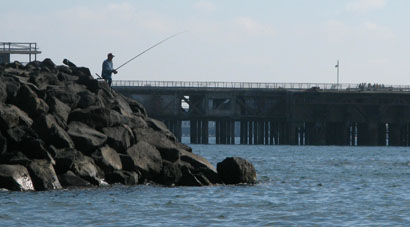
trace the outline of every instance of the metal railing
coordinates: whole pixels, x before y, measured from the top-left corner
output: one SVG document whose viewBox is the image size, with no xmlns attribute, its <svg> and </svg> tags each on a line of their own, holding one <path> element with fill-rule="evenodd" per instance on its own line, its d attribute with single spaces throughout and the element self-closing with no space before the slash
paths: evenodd
<svg viewBox="0 0 410 227">
<path fill-rule="evenodd" d="M 156 81 L 134 80 L 113 80 L 113 86 L 120 87 L 158 87 L 181 88 L 214 88 L 259 89 L 289 89 L 304 90 L 308 89 L 317 90 L 340 90 L 363 91 L 385 91 L 408 92 L 410 91 L 410 85 L 392 85 L 366 84 L 342 83 L 338 84 L 334 83 L 293 83 L 279 82 L 273 83 L 251 82 L 216 82 L 194 81 Z"/>
</svg>

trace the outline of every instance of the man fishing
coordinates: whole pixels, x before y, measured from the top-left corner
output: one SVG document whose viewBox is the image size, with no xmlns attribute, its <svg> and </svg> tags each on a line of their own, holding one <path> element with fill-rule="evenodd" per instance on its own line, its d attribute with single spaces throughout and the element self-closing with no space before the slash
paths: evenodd
<svg viewBox="0 0 410 227">
<path fill-rule="evenodd" d="M 104 61 L 102 65 L 102 77 L 111 87 L 112 81 L 112 73 L 117 74 L 117 71 L 113 68 L 113 64 L 112 60 L 114 56 L 112 53 L 110 53 L 107 55 L 107 59 L 105 60 Z"/>
</svg>

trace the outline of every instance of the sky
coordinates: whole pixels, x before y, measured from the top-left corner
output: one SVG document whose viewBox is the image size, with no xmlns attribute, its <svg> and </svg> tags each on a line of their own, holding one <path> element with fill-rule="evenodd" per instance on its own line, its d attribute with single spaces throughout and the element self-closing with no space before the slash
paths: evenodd
<svg viewBox="0 0 410 227">
<path fill-rule="evenodd" d="M 1 14 L 0 42 L 37 42 L 42 52 L 38 59 L 50 58 L 57 64 L 61 64 L 65 57 L 80 66 L 89 67 L 92 73 L 101 73 L 101 65 L 108 52 L 115 54 L 114 67 L 118 66 L 155 44 L 169 36 L 182 31 L 188 31 L 165 42 L 142 55 L 120 69 L 113 79 L 118 80 L 193 81 L 209 81 L 319 83 L 337 83 L 336 61 L 340 61 L 340 83 L 375 83 L 401 85 L 410 85 L 410 0 L 118 0 L 114 1 L 102 0 L 68 0 L 64 1 L 46 0 L 0 0 Z M 27 61 L 29 57 L 13 55 L 12 60 Z"/>
</svg>

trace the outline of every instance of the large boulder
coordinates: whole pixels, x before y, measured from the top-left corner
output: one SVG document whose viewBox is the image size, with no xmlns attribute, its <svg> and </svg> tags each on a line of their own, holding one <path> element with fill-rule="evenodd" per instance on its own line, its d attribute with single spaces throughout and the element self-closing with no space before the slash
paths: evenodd
<svg viewBox="0 0 410 227">
<path fill-rule="evenodd" d="M 90 182 L 91 184 L 96 185 L 105 185 L 107 184 L 104 179 L 104 174 L 101 169 L 97 166 L 92 158 L 84 155 L 80 155 L 75 158 L 70 170 L 71 170 L 76 174 L 82 178 Z"/>
<path fill-rule="evenodd" d="M 122 165 L 120 157 L 118 153 L 110 147 L 109 146 L 105 146 L 96 150 L 91 156 L 99 167 L 106 172 L 111 172 L 115 170 L 120 170 L 122 169 Z"/>
<path fill-rule="evenodd" d="M 238 184 L 242 183 L 251 184 L 255 184 L 257 181 L 256 171 L 253 165 L 248 161 L 242 158 L 238 157 L 230 157 L 217 164 L 217 168 L 218 174 L 222 180 L 226 184 Z"/>
<path fill-rule="evenodd" d="M 34 188 L 37 190 L 45 190 L 58 189 L 62 189 L 62 187 L 52 165 L 49 161 L 45 160 L 34 160 L 29 164 L 28 168 L 31 178 L 34 184 Z"/>
<path fill-rule="evenodd" d="M 47 105 L 48 103 L 50 113 L 54 116 L 55 116 L 57 122 L 61 127 L 65 128 L 67 125 L 67 123 L 68 117 L 71 111 L 71 108 L 67 105 L 55 97 L 49 97 L 47 100 Z"/>
<path fill-rule="evenodd" d="M 69 116 L 69 122 L 74 121 L 78 121 L 88 125 L 94 128 L 100 128 L 117 126 L 123 123 L 127 123 L 126 118 L 117 112 L 113 110 L 106 108 L 96 106 L 92 106 L 85 109 L 74 109 Z"/>
<path fill-rule="evenodd" d="M 81 151 L 86 153 L 89 154 L 93 152 L 105 143 L 107 139 L 107 136 L 83 123 L 75 121 L 73 121 L 69 123 L 68 128 L 68 133 L 74 142 L 76 148 Z"/>
<path fill-rule="evenodd" d="M 1 164 L 0 167 L 0 188 L 4 188 L 10 190 L 17 191 L 21 191 L 34 190 L 33 184 L 30 176 L 27 170 L 24 166 L 18 165 L 13 165 Z"/>
<path fill-rule="evenodd" d="M 114 127 L 104 128 L 102 130 L 103 134 L 107 136 L 107 141 L 108 145 L 115 149 L 117 151 L 121 153 L 125 153 L 127 149 L 131 146 L 135 139 L 131 130 L 128 126 L 118 126 Z"/>
<path fill-rule="evenodd" d="M 27 85 L 23 84 L 20 88 L 18 93 L 16 97 L 13 101 L 13 103 L 25 112 L 32 118 L 36 118 L 36 117 L 47 113 L 49 109 L 48 105 L 46 103 L 43 99 L 40 99 L 36 93 Z"/>
<path fill-rule="evenodd" d="M 33 124 L 33 120 L 24 112 L 19 108 L 17 106 L 6 104 L 1 104 L 0 102 L 0 127 L 3 131 L 4 130 L 18 126 L 18 125 L 22 125 L 30 127 Z"/>
<path fill-rule="evenodd" d="M 55 117 L 50 114 L 46 114 L 48 115 L 43 115 L 36 119 L 35 124 L 34 122 L 33 127 L 43 140 L 49 144 L 54 146 L 57 148 L 73 148 L 74 144 L 70 137 L 67 133 L 56 121 Z"/>
<path fill-rule="evenodd" d="M 77 175 L 71 171 L 67 171 L 67 172 L 58 176 L 59 179 L 63 187 L 87 187 L 92 185 L 91 183 L 85 180 Z"/>
<path fill-rule="evenodd" d="M 161 172 L 162 166 L 162 161 L 160 153 L 156 148 L 149 144 L 145 142 L 140 142 L 127 149 L 127 154 L 132 158 L 134 166 L 138 170 L 142 173 L 144 178 L 150 180 L 154 178 Z"/>
<path fill-rule="evenodd" d="M 127 185 L 135 185 L 139 183 L 139 176 L 136 172 L 130 171 L 120 170 L 116 170 L 111 173 L 109 173 L 106 177 L 107 182 L 112 184 L 117 183 L 119 183 Z"/>
</svg>

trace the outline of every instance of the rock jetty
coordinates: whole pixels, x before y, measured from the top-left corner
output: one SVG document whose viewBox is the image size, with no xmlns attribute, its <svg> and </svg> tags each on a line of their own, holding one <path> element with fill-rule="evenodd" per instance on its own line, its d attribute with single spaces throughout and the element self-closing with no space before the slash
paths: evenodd
<svg viewBox="0 0 410 227">
<path fill-rule="evenodd" d="M 110 88 L 106 82 L 94 79 L 88 68 L 77 66 L 65 59 L 65 65 L 56 65 L 49 58 L 41 62 L 37 61 L 23 65 L 18 62 L 0 66 L 0 188 L 19 191 L 32 190 L 47 190 L 74 187 L 87 187 L 108 185 L 116 183 L 130 185 L 150 183 L 168 186 L 202 186 L 227 183 L 256 183 L 256 171 L 242 171 L 243 174 L 251 174 L 251 176 L 237 176 L 239 170 L 248 169 L 252 170 L 253 166 L 248 162 L 236 159 L 235 165 L 220 165 L 223 175 L 219 175 L 216 169 L 204 158 L 193 153 L 191 148 L 179 142 L 163 123 L 148 116 L 143 106 L 136 101 L 119 94 Z M 235 180 L 228 178 L 231 172 L 235 175 Z M 232 166 L 236 168 L 234 172 L 227 170 Z M 237 167 L 242 164 L 246 167 Z"/>
</svg>

